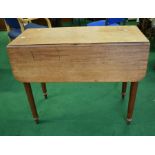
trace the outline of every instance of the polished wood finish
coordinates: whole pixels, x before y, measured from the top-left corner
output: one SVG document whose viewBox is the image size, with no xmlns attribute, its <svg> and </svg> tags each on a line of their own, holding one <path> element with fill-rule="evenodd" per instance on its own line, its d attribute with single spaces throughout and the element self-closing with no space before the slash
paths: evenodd
<svg viewBox="0 0 155 155">
<path fill-rule="evenodd" d="M 39 121 L 39 119 L 36 107 L 33 95 L 30 83 L 24 83 L 24 85 L 27 96 L 31 110 L 33 117 L 35 122 L 38 123 Z"/>
<path fill-rule="evenodd" d="M 123 100 L 126 94 L 127 82 L 123 82 L 122 85 L 122 98 Z"/>
<path fill-rule="evenodd" d="M 127 121 L 127 122 L 131 122 L 132 121 L 132 117 L 135 103 L 137 90 L 138 86 L 138 82 L 131 82 L 130 90 L 130 94 L 128 106 Z"/>
<path fill-rule="evenodd" d="M 47 99 L 47 94 L 46 83 L 41 83 L 42 90 L 44 95 L 45 99 Z"/>
</svg>

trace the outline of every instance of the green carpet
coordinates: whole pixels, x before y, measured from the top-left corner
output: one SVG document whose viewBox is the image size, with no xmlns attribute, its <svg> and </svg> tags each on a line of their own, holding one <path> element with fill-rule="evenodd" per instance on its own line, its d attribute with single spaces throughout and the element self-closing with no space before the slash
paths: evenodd
<svg viewBox="0 0 155 155">
<path fill-rule="evenodd" d="M 12 74 L 6 50 L 6 45 L 8 44 L 8 40 L 6 32 L 0 32 L 0 135 L 77 135 L 128 135 L 155 135 L 155 72 L 154 68 L 155 60 L 155 54 L 154 50 L 151 50 L 149 60 L 147 75 L 144 80 L 140 81 L 137 97 L 132 125 L 127 125 L 125 121 L 127 109 L 128 94 L 123 102 L 121 99 L 121 83 L 47 83 L 48 95 L 48 100 L 44 100 L 41 89 L 40 84 L 32 84 L 33 91 L 40 118 L 40 124 L 36 125 L 33 121 L 23 85 L 15 80 Z M 129 94 L 129 86 L 127 91 Z"/>
</svg>

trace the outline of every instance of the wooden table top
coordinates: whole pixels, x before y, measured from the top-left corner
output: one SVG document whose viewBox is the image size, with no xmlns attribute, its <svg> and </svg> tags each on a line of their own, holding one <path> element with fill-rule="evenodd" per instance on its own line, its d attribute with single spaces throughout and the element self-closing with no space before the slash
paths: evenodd
<svg viewBox="0 0 155 155">
<path fill-rule="evenodd" d="M 75 44 L 104 43 L 110 43 L 127 42 L 125 43 L 132 42 L 148 42 L 147 38 L 141 33 L 137 26 L 106 26 L 100 27 L 102 26 L 98 27 L 71 27 L 55 28 L 35 29 L 29 29 L 25 31 L 18 37 L 9 44 L 9 46 L 15 46 L 22 45 L 26 46 L 33 45 L 41 45 L 46 44 L 44 45 L 55 44 Z"/>
<path fill-rule="evenodd" d="M 149 42 L 136 26 L 107 26 L 103 27 L 75 27 L 59 28 L 37 29 L 30 29 L 25 31 L 8 45 L 8 53 L 14 76 L 18 81 L 23 82 L 96 82 L 114 82 L 139 81 L 145 76 L 147 67 L 147 63 L 149 51 Z"/>
</svg>

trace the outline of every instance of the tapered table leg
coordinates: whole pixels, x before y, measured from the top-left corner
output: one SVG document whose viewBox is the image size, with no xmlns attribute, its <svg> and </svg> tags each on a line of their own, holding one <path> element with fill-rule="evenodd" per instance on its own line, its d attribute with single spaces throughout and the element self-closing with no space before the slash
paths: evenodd
<svg viewBox="0 0 155 155">
<path fill-rule="evenodd" d="M 134 107 L 136 96 L 138 86 L 138 82 L 131 82 L 130 90 L 130 94 L 128 106 L 127 121 L 127 123 L 130 123 L 132 120 L 132 118 Z"/>
<path fill-rule="evenodd" d="M 47 94 L 46 83 L 41 83 L 42 89 L 45 99 L 47 99 Z"/>
<path fill-rule="evenodd" d="M 34 98 L 32 92 L 31 86 L 30 83 L 24 83 L 24 85 L 27 96 L 31 110 L 34 120 L 36 123 L 39 123 L 39 119 L 37 111 L 35 104 Z"/>
<path fill-rule="evenodd" d="M 122 85 L 122 98 L 123 100 L 126 94 L 127 82 L 123 82 Z"/>
</svg>

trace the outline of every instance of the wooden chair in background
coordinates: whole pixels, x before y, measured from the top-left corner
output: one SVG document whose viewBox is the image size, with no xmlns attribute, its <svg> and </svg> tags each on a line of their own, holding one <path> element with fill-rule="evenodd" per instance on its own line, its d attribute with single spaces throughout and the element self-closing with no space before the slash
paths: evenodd
<svg viewBox="0 0 155 155">
<path fill-rule="evenodd" d="M 5 23 L 9 38 L 12 40 L 14 39 L 24 31 L 24 30 L 32 28 L 51 28 L 52 26 L 50 20 L 48 18 L 44 18 L 47 24 L 47 26 L 42 25 L 34 23 L 32 23 L 32 21 L 38 19 L 36 18 L 4 18 Z"/>
</svg>

